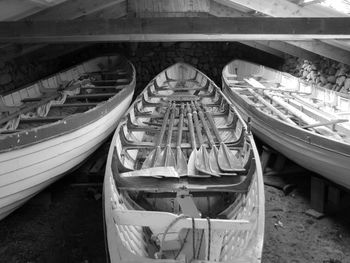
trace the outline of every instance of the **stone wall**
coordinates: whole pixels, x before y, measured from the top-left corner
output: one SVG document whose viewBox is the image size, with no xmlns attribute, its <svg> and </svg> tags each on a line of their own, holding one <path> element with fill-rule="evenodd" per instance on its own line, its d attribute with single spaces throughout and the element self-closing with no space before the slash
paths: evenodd
<svg viewBox="0 0 350 263">
<path fill-rule="evenodd" d="M 283 60 L 279 58 L 245 45 L 234 42 L 226 43 L 228 42 L 165 42 L 163 43 L 142 43 L 134 44 L 129 46 L 129 57 L 136 67 L 137 73 L 137 93 L 141 91 L 150 80 L 166 68 L 177 62 L 186 62 L 197 68 L 209 77 L 219 86 L 221 86 L 221 75 L 223 67 L 233 59 L 244 59 L 275 68 L 282 66 Z"/>
<path fill-rule="evenodd" d="M 275 68 L 282 67 L 283 60 L 253 48 L 234 42 L 165 42 L 163 43 L 114 43 L 98 44 L 70 52 L 64 52 L 73 48 L 72 45 L 51 45 L 44 49 L 26 56 L 14 59 L 10 61 L 0 63 L 0 95 L 12 90 L 36 81 L 70 66 L 100 55 L 110 53 L 121 53 L 130 59 L 134 64 L 137 71 L 137 89 L 136 93 L 140 92 L 150 80 L 167 67 L 177 62 L 182 61 L 187 62 L 202 71 L 215 81 L 221 87 L 221 72 L 224 66 L 232 60 L 238 58 L 247 60 Z"/>
<path fill-rule="evenodd" d="M 324 58 L 314 61 L 305 60 L 301 58 L 291 57 L 286 59 L 284 66 L 282 66 L 282 70 L 316 85 L 322 87 L 340 92 L 350 93 L 350 66 L 328 59 Z"/>
</svg>

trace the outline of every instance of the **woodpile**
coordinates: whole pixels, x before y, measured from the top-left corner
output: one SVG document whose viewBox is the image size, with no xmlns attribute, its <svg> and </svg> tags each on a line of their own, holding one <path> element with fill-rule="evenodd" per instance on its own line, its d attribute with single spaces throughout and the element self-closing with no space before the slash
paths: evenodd
<svg viewBox="0 0 350 263">
<path fill-rule="evenodd" d="M 294 57 L 290 57 L 286 59 L 285 63 L 282 67 L 282 71 L 284 71 L 301 78 L 311 83 L 321 87 L 340 92 L 346 93 L 350 93 L 350 66 L 324 58 L 316 61 L 312 61 L 306 60 L 299 58 Z"/>
</svg>

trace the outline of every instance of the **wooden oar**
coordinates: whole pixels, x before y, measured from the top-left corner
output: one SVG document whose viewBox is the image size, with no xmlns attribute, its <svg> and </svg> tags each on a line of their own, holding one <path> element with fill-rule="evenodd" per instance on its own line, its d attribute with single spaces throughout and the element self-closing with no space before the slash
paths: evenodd
<svg viewBox="0 0 350 263">
<path fill-rule="evenodd" d="M 188 176 L 194 176 L 198 173 L 196 173 L 195 163 L 197 150 L 195 136 L 194 128 L 192 118 L 192 112 L 189 103 L 187 103 L 186 108 L 187 112 L 188 126 L 190 137 L 191 144 L 192 148 L 192 151 L 188 160 Z"/>
<path fill-rule="evenodd" d="M 180 110 L 179 122 L 178 129 L 178 133 L 176 151 L 176 169 L 177 171 L 180 176 L 184 176 L 187 175 L 188 171 L 187 162 L 185 157 L 181 149 L 181 144 L 183 128 L 184 110 L 184 105 L 185 104 L 181 103 Z"/>
<path fill-rule="evenodd" d="M 213 130 L 215 135 L 219 141 L 220 145 L 218 153 L 218 160 L 219 168 L 225 172 L 229 172 L 231 173 L 236 171 L 238 163 L 236 162 L 238 161 L 236 157 L 223 141 L 215 124 L 210 113 L 207 111 L 205 111 L 206 116 Z"/>
<path fill-rule="evenodd" d="M 210 175 L 215 175 L 215 173 L 210 169 L 209 160 L 209 156 L 206 148 L 204 144 L 204 140 L 203 139 L 196 109 L 195 109 L 194 105 L 192 105 L 193 117 L 195 125 L 196 131 L 200 146 L 199 149 L 196 154 L 195 165 L 196 169 L 201 172 Z"/>
<path fill-rule="evenodd" d="M 238 174 L 231 172 L 225 172 L 220 169 L 219 164 L 219 158 L 222 158 L 221 154 L 219 157 L 219 150 L 218 150 L 210 131 L 207 121 L 206 121 L 202 110 L 200 106 L 201 105 L 196 104 L 197 110 L 204 127 L 205 130 L 210 144 L 211 150 L 209 155 L 210 165 L 211 170 L 217 174 L 218 175 L 230 176 L 234 176 Z M 210 115 L 210 114 L 211 113 L 207 112 L 206 113 Z M 230 151 L 229 155 L 232 152 Z M 225 165 L 228 166 L 229 164 Z"/>
<path fill-rule="evenodd" d="M 29 105 L 27 105 L 19 110 L 12 113 L 5 117 L 0 120 L 0 125 L 4 123 L 5 123 L 21 114 L 24 114 L 33 110 L 57 98 L 62 94 L 60 93 L 56 93 L 53 95 L 51 95 L 47 97 L 39 97 L 35 98 L 36 102 L 37 100 L 41 100 L 37 102 Z M 72 90 L 80 87 L 81 86 L 81 82 L 77 83 L 79 84 L 75 84 L 67 87 L 61 90 Z"/>
<path fill-rule="evenodd" d="M 196 103 L 195 105 L 197 109 L 198 113 L 199 116 L 202 123 L 210 144 L 211 150 L 209 154 L 209 166 L 212 173 L 218 176 L 220 175 L 221 171 L 218 165 L 218 150 L 216 146 L 212 136 L 211 135 L 210 130 L 205 119 L 203 112 L 200 108 L 198 104 Z"/>
<path fill-rule="evenodd" d="M 171 148 L 171 142 L 173 129 L 174 125 L 175 113 L 175 102 L 174 102 L 171 107 L 171 113 L 170 117 L 169 128 L 167 137 L 166 146 L 162 153 L 160 154 L 161 158 L 158 158 L 155 162 L 154 166 L 156 167 L 165 166 L 170 166 L 175 167 L 176 162 L 174 154 Z"/>
<path fill-rule="evenodd" d="M 165 132 L 165 128 L 166 128 L 169 116 L 170 115 L 171 105 L 169 105 L 164 116 L 164 120 L 161 128 L 157 142 L 156 141 L 155 147 L 150 153 L 145 160 L 142 166 L 142 169 L 153 167 L 157 159 L 158 159 L 161 157 L 160 155 L 162 151 L 161 150 L 160 144 L 162 143 Z"/>
</svg>

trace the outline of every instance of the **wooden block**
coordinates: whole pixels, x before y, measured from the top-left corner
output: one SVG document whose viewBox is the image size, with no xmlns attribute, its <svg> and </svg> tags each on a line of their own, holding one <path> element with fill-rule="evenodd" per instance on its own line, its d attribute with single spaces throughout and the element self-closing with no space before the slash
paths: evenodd
<svg viewBox="0 0 350 263">
<path fill-rule="evenodd" d="M 339 210 L 341 205 L 340 204 L 341 199 L 340 197 L 340 193 L 341 193 L 339 189 L 331 185 L 328 188 L 328 206 L 330 211 L 335 212 Z"/>
<path fill-rule="evenodd" d="M 263 147 L 263 151 L 261 157 L 262 172 L 263 170 L 264 172 L 266 168 L 271 156 L 271 152 L 269 148 L 264 146 Z"/>
<path fill-rule="evenodd" d="M 308 216 L 309 215 L 317 219 L 322 219 L 320 218 L 324 217 L 324 214 L 317 211 L 313 209 L 309 209 L 305 212 Z"/>
<path fill-rule="evenodd" d="M 324 212 L 325 204 L 325 194 L 326 187 L 325 182 L 323 179 L 315 177 L 311 177 L 311 194 L 310 192 L 311 200 L 311 207 L 315 210 L 320 213 L 322 213 Z"/>
<path fill-rule="evenodd" d="M 287 160 L 285 156 L 281 154 L 277 154 L 277 156 L 273 166 L 273 170 L 278 171 L 282 171 L 285 165 L 286 161 Z"/>
</svg>

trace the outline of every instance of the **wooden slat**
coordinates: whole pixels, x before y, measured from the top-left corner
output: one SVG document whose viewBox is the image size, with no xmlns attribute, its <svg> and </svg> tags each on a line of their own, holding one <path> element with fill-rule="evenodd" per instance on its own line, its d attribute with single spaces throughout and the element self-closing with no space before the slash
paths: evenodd
<svg viewBox="0 0 350 263">
<path fill-rule="evenodd" d="M 94 107 L 98 105 L 100 103 L 94 103 L 90 102 L 88 103 L 68 103 L 53 105 L 51 105 L 51 108 L 57 107 L 55 108 L 70 107 Z"/>
<path fill-rule="evenodd" d="M 273 55 L 284 59 L 285 58 L 284 54 L 285 53 L 281 51 L 270 47 L 271 46 L 266 45 L 253 41 L 238 41 L 243 44 L 260 50 Z"/>
<path fill-rule="evenodd" d="M 342 49 L 339 49 L 331 45 L 324 43 L 320 41 L 288 41 L 286 42 L 290 44 L 318 54 L 331 59 L 350 65 L 350 52 Z"/>
<path fill-rule="evenodd" d="M 319 58 L 319 56 L 312 52 L 310 52 L 301 48 L 298 47 L 281 41 L 257 41 L 257 43 L 268 46 L 272 48 L 293 56 L 311 60 L 315 60 Z"/>
<path fill-rule="evenodd" d="M 20 123 L 25 123 L 42 122 L 53 122 L 61 120 L 65 117 L 61 116 L 51 116 L 49 117 L 41 117 L 25 118 L 21 118 Z"/>
<path fill-rule="evenodd" d="M 318 5 L 306 6 L 300 6 L 291 2 L 287 0 L 271 0 L 267 1 L 251 0 L 214 0 L 223 4 L 234 8 L 234 4 L 238 4 L 245 7 L 252 9 L 264 14 L 277 17 L 323 17 L 325 16 L 330 17 L 341 16 L 346 17 L 347 15 L 334 10 L 330 8 L 326 8 Z"/>
<path fill-rule="evenodd" d="M 318 38 L 318 39 L 349 38 L 350 32 L 350 18 L 268 18 L 264 17 L 206 18 L 197 17 L 195 18 L 162 18 L 93 20 L 65 21 L 37 21 L 29 23 L 27 22 L 0 22 L 0 41 L 15 42 L 19 41 L 24 42 L 84 42 L 91 41 L 95 42 L 100 41 L 154 41 L 177 40 L 191 41 L 198 40 L 264 40 L 268 39 L 273 40 L 304 40 Z"/>
</svg>

